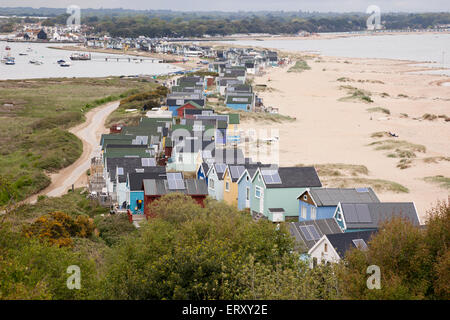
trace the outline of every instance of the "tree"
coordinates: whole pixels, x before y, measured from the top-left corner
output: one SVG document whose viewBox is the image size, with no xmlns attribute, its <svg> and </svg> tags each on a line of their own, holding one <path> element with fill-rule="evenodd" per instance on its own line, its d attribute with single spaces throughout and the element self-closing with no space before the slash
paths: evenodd
<svg viewBox="0 0 450 320">
<path fill-rule="evenodd" d="M 241 273 L 247 264 L 257 264 L 275 272 L 277 265 L 289 269 L 295 266 L 296 256 L 290 254 L 293 244 L 290 236 L 284 228 L 277 230 L 273 224 L 267 221 L 254 222 L 251 217 L 225 204 L 214 201 L 207 201 L 204 209 L 187 196 L 180 194 L 170 194 L 152 203 L 150 208 L 156 217 L 140 227 L 139 232 L 126 238 L 107 258 L 108 271 L 104 279 L 105 298 L 122 299 L 233 299 L 243 296 L 247 289 L 247 282 L 233 276 Z"/>
<path fill-rule="evenodd" d="M 13 231 L 13 226 L 3 222 L 0 226 L 0 299 L 86 299 L 93 298 L 98 295 L 98 280 L 95 263 L 82 255 L 67 248 L 60 248 L 34 238 L 25 238 L 21 233 Z M 69 276 L 66 269 L 72 265 L 79 266 L 81 271 L 81 290 L 70 290 L 67 286 L 67 280 Z"/>
<path fill-rule="evenodd" d="M 347 298 L 356 299 L 449 299 L 450 295 L 449 279 L 450 233 L 450 202 L 441 202 L 429 212 L 428 222 L 425 228 L 414 226 L 407 220 L 396 218 L 383 224 L 378 232 L 369 242 L 367 252 L 356 249 L 351 250 L 346 257 L 340 277 L 342 290 Z M 376 265 L 380 267 L 381 275 L 381 290 L 371 290 L 367 288 L 366 281 L 369 275 L 366 274 L 367 266 Z"/>
</svg>

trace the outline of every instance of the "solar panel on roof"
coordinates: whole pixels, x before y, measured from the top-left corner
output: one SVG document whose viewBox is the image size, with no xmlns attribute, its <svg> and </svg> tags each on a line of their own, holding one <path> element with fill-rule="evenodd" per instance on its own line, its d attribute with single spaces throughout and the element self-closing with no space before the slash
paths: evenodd
<svg viewBox="0 0 450 320">
<path fill-rule="evenodd" d="M 168 185 L 170 190 L 181 190 L 185 189 L 185 187 L 183 177 L 181 173 L 177 172 L 169 172 L 171 173 L 167 173 L 167 179 Z"/>
<path fill-rule="evenodd" d="M 357 248 L 361 250 L 367 250 L 368 248 L 367 244 L 366 243 L 363 239 L 353 239 L 352 241 Z"/>
<path fill-rule="evenodd" d="M 357 210 L 359 223 L 360 222 L 371 223 L 372 221 L 371 215 L 370 214 L 369 209 L 367 204 L 356 204 L 355 206 Z"/>
<path fill-rule="evenodd" d="M 119 167 L 118 169 L 118 173 L 119 175 L 123 175 L 124 173 L 124 171 L 122 167 Z"/>
<path fill-rule="evenodd" d="M 313 240 L 313 238 L 308 229 L 306 226 L 300 226 L 299 228 L 302 233 L 307 241 L 309 241 Z"/>
<path fill-rule="evenodd" d="M 359 221 L 359 220 L 356 213 L 355 206 L 353 205 L 347 205 L 344 210 L 345 218 L 346 222 L 351 223 L 358 223 Z"/>
<path fill-rule="evenodd" d="M 356 188 L 357 193 L 358 192 L 362 192 L 360 193 L 365 192 L 369 192 L 368 188 Z"/>
<path fill-rule="evenodd" d="M 268 184 L 272 184 L 281 183 L 281 179 L 279 175 L 277 170 L 261 170 L 261 172 L 264 178 L 264 181 Z"/>
<path fill-rule="evenodd" d="M 181 179 L 182 181 L 182 174 L 179 172 L 168 172 L 167 175 L 167 180 L 179 180 Z"/>
<path fill-rule="evenodd" d="M 216 168 L 217 172 L 224 172 L 226 167 L 226 164 L 216 164 Z"/>
<path fill-rule="evenodd" d="M 183 190 L 185 189 L 185 185 L 183 180 L 175 180 L 176 189 L 179 190 Z"/>
<path fill-rule="evenodd" d="M 170 180 L 168 179 L 167 181 L 169 189 L 172 190 L 176 190 L 176 180 L 172 179 L 174 180 Z"/>
<path fill-rule="evenodd" d="M 313 240 L 317 240 L 320 239 L 320 236 L 316 229 L 314 225 L 310 225 L 308 226 L 307 226 L 313 238 Z"/>
</svg>

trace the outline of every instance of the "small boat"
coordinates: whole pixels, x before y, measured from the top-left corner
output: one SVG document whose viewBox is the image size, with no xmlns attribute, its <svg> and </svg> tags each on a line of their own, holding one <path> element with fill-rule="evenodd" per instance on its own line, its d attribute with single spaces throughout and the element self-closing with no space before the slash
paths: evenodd
<svg viewBox="0 0 450 320">
<path fill-rule="evenodd" d="M 34 50 L 30 47 L 28 47 L 27 50 L 27 52 L 31 52 Z"/>
<path fill-rule="evenodd" d="M 15 65 L 15 61 L 14 58 L 7 58 L 5 64 L 8 65 Z"/>
<path fill-rule="evenodd" d="M 56 62 L 59 64 L 66 63 L 65 60 L 61 59 Z"/>
<path fill-rule="evenodd" d="M 63 62 L 65 63 L 61 63 L 60 66 L 63 67 L 70 67 L 71 65 L 71 63 L 69 62 Z"/>
<path fill-rule="evenodd" d="M 25 53 L 19 53 L 19 56 L 26 56 L 29 54 Z"/>
<path fill-rule="evenodd" d="M 7 47 L 6 45 L 5 50 L 11 50 L 11 49 L 8 45 Z"/>
<path fill-rule="evenodd" d="M 30 64 L 38 65 L 42 65 L 44 63 L 42 62 L 41 61 L 32 59 L 32 60 L 29 61 Z"/>
<path fill-rule="evenodd" d="M 91 60 L 91 56 L 90 54 L 82 53 L 73 53 L 70 57 L 71 60 L 78 60 L 82 61 Z"/>
</svg>

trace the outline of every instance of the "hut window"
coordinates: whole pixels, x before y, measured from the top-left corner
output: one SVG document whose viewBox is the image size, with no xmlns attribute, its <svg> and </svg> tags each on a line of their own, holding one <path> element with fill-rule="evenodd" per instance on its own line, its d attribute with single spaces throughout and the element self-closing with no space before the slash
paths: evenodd
<svg viewBox="0 0 450 320">
<path fill-rule="evenodd" d="M 256 187 L 255 190 L 255 197 L 259 199 L 261 195 L 261 192 L 260 187 Z"/>
<path fill-rule="evenodd" d="M 316 218 L 316 207 L 311 207 L 311 219 L 315 220 Z"/>
</svg>

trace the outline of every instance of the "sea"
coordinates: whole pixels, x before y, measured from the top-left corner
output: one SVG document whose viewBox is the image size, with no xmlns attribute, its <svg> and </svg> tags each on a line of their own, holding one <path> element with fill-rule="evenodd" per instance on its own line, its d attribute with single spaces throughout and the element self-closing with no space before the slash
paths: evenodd
<svg viewBox="0 0 450 320">
<path fill-rule="evenodd" d="M 181 70 L 181 68 L 165 63 L 158 63 L 158 60 L 141 57 L 145 60 L 141 62 L 139 57 L 121 54 L 91 53 L 91 61 L 70 61 L 70 55 L 76 52 L 49 48 L 50 47 L 67 46 L 67 44 L 41 43 L 25 43 L 0 41 L 0 59 L 5 56 L 9 55 L 15 58 L 15 65 L 7 65 L 0 62 L 0 80 L 17 79 L 25 79 L 70 77 L 94 77 L 117 76 L 154 76 L 167 74 Z M 71 63 L 71 67 L 61 67 L 56 61 L 63 60 Z M 43 63 L 41 65 L 31 64 L 29 60 L 37 60 Z M 6 50 L 6 46 L 10 46 L 11 50 Z M 118 62 L 116 58 L 120 58 Z"/>
<path fill-rule="evenodd" d="M 249 46 L 253 46 L 290 51 L 295 51 L 321 54 L 327 56 L 355 58 L 381 58 L 414 61 L 419 66 L 424 66 L 432 69 L 421 73 L 441 74 L 450 76 L 450 33 L 424 33 L 422 34 L 417 34 L 352 36 L 340 37 L 332 39 L 301 39 L 289 40 L 271 39 L 262 41 L 254 40 L 248 40 L 226 41 L 227 44 L 233 43 L 237 45 Z"/>
</svg>

